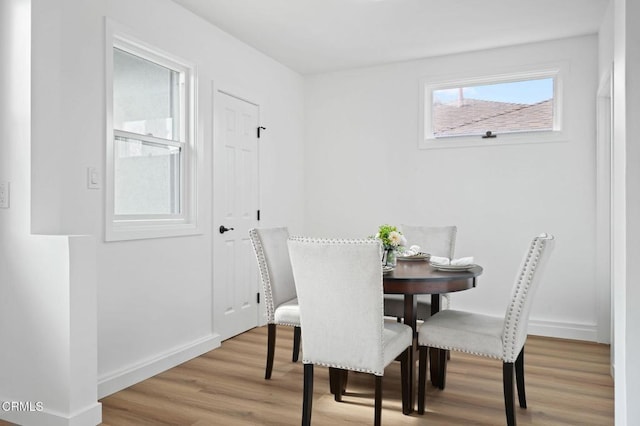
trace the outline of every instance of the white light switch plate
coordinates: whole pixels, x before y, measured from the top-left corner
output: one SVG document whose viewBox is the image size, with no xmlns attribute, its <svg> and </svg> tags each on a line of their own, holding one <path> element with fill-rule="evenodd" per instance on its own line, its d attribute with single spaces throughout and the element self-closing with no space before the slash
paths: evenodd
<svg viewBox="0 0 640 426">
<path fill-rule="evenodd" d="M 9 182 L 5 181 L 1 181 L 0 184 L 0 208 L 9 208 L 10 196 L 10 187 Z"/>
<path fill-rule="evenodd" d="M 87 170 L 87 187 L 90 189 L 100 189 L 100 175 L 98 169 L 95 167 L 88 167 Z"/>
</svg>

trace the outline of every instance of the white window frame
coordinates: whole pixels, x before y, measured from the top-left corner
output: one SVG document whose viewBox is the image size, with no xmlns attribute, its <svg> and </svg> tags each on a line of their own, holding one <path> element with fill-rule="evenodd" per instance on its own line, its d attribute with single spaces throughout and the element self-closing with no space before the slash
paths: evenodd
<svg viewBox="0 0 640 426">
<path fill-rule="evenodd" d="M 462 75 L 454 78 L 448 77 L 432 77 L 426 76 L 420 79 L 420 88 L 419 149 L 434 149 L 472 147 L 506 145 L 528 143 L 563 142 L 568 140 L 565 124 L 563 120 L 564 101 L 563 96 L 563 81 L 566 77 L 568 72 L 568 66 L 565 62 L 541 66 L 532 66 L 499 74 L 487 74 L 480 76 Z M 542 130 L 502 133 L 497 133 L 496 138 L 484 138 L 480 135 L 462 135 L 440 136 L 436 137 L 433 133 L 432 118 L 432 102 L 433 92 L 437 90 L 480 85 L 538 79 L 542 78 L 554 78 L 554 86 L 553 109 L 554 113 L 552 130 Z"/>
<path fill-rule="evenodd" d="M 188 62 L 141 41 L 120 28 L 117 24 L 107 20 L 106 31 L 106 68 L 105 72 L 106 90 L 106 154 L 105 177 L 105 241 L 118 241 L 170 237 L 201 234 L 202 232 L 198 223 L 197 176 L 196 170 L 199 147 L 196 136 L 196 68 Z M 168 142 L 162 139 L 161 144 L 181 147 L 180 182 L 180 214 L 115 215 L 115 137 L 119 136 L 156 143 L 160 140 L 156 138 L 114 129 L 113 112 L 113 53 L 114 47 L 171 69 L 181 72 L 184 76 L 184 111 L 181 111 L 180 128 L 181 137 L 179 142 Z"/>
</svg>

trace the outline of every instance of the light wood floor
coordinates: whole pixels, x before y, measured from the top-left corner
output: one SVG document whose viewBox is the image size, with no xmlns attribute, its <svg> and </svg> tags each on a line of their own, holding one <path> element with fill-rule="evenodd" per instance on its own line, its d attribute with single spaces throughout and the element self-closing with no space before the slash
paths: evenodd
<svg viewBox="0 0 640 426">
<path fill-rule="evenodd" d="M 272 380 L 263 380 L 266 355 L 266 326 L 252 330 L 223 342 L 222 347 L 103 399 L 103 424 L 107 426 L 136 425 L 300 425 L 303 376 L 301 363 L 291 363 L 292 328 L 282 326 L 278 330 L 277 346 Z M 530 336 L 525 351 L 525 368 L 528 410 L 517 408 L 518 424 L 555 425 L 612 425 L 614 409 L 613 381 L 609 374 L 609 346 L 590 343 Z M 448 368 L 446 389 L 442 391 L 427 385 L 427 412 L 422 416 L 416 413 L 406 416 L 401 413 L 399 363 L 395 362 L 386 369 L 383 384 L 383 425 L 500 425 L 505 423 L 502 387 L 502 365 L 500 361 L 453 352 Z M 329 392 L 327 369 L 316 367 L 312 421 L 313 425 L 368 425 L 373 423 L 373 378 L 369 375 L 350 373 L 346 396 L 342 403 L 335 402 Z"/>
</svg>

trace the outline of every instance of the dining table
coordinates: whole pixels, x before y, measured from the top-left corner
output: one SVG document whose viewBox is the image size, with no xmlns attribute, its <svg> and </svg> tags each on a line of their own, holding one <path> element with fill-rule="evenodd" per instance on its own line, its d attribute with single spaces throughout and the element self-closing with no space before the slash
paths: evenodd
<svg viewBox="0 0 640 426">
<path fill-rule="evenodd" d="M 400 294 L 404 296 L 403 322 L 413 329 L 413 348 L 410 352 L 409 372 L 410 378 L 410 387 L 409 398 L 411 402 L 409 410 L 413 410 L 415 399 L 415 364 L 417 349 L 417 295 L 424 294 L 431 294 L 431 316 L 440 311 L 443 294 L 468 290 L 476 287 L 477 279 L 483 272 L 483 268 L 478 265 L 470 265 L 468 269 L 452 271 L 446 271 L 440 270 L 426 259 L 417 258 L 404 260 L 398 259 L 397 264 L 393 269 L 383 274 L 383 290 L 385 294 Z M 442 352 L 430 351 L 430 370 L 432 383 L 440 388 L 444 387 L 444 378 L 439 377 L 439 364 L 446 361 L 445 357 L 441 356 Z"/>
<path fill-rule="evenodd" d="M 431 294 L 431 316 L 440 311 L 442 295 L 476 288 L 477 278 L 484 271 L 480 265 L 471 265 L 466 270 L 446 271 L 440 270 L 429 262 L 427 258 L 404 259 L 398 258 L 395 268 L 383 273 L 383 290 L 385 294 L 398 294 L 404 296 L 403 322 L 413 330 L 413 346 L 409 354 L 409 374 L 410 378 L 409 405 L 409 410 L 406 414 L 412 412 L 415 406 L 416 384 L 416 371 L 415 367 L 417 351 L 417 295 L 424 294 Z M 444 378 L 439 378 L 440 362 L 447 362 L 441 351 L 430 351 L 430 370 L 432 383 L 442 389 L 444 384 Z M 343 372 L 342 385 L 346 386 L 346 372 Z M 341 392 L 332 385 L 332 393 Z M 335 370 L 330 374 L 336 374 Z"/>
</svg>

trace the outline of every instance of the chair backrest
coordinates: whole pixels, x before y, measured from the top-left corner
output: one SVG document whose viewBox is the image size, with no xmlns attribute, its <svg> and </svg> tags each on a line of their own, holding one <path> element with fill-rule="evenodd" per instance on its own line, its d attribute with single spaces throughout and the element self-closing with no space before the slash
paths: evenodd
<svg viewBox="0 0 640 426">
<path fill-rule="evenodd" d="M 422 251 L 435 256 L 445 257 L 453 259 L 454 255 L 457 230 L 457 226 L 442 226 L 438 227 L 428 226 L 401 225 L 401 230 L 409 245 L 419 245 Z"/>
<path fill-rule="evenodd" d="M 296 297 L 296 292 L 287 243 L 289 236 L 288 229 L 284 227 L 276 227 L 274 228 L 254 228 L 249 230 L 249 234 L 257 260 L 264 294 L 266 315 L 268 323 L 274 323 L 274 311 L 279 305 Z"/>
<path fill-rule="evenodd" d="M 526 340 L 529 316 L 535 293 L 538 287 L 555 242 L 554 236 L 546 234 L 542 234 L 533 239 L 522 261 L 520 270 L 516 278 L 513 288 L 510 302 L 506 311 L 503 332 L 503 362 L 515 362 Z"/>
<path fill-rule="evenodd" d="M 381 248 L 379 240 L 333 240 L 291 237 L 288 242 L 300 310 L 303 351 L 303 363 L 320 365 L 383 375 L 384 367 L 382 340 L 384 324 L 382 272 L 380 256 Z"/>
</svg>

